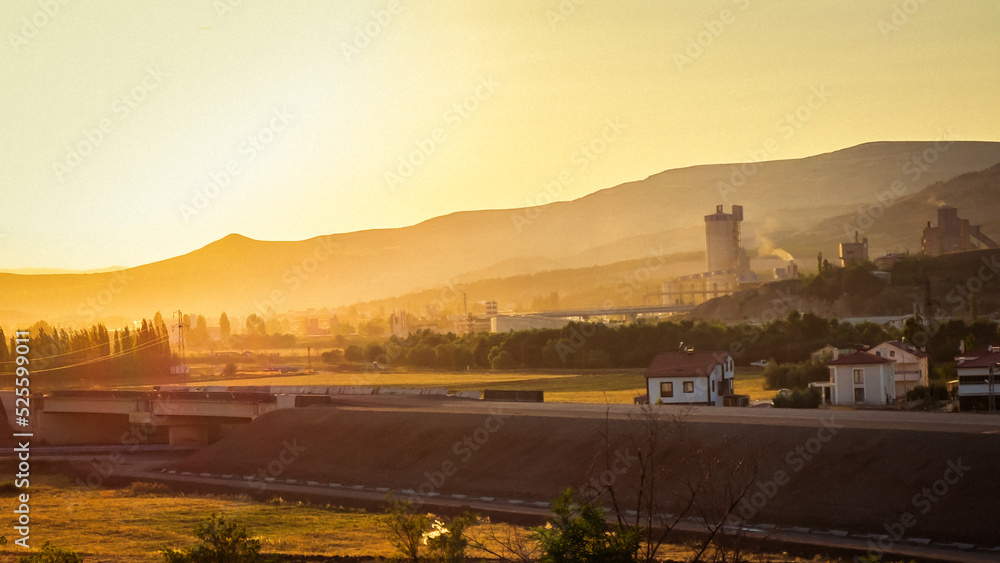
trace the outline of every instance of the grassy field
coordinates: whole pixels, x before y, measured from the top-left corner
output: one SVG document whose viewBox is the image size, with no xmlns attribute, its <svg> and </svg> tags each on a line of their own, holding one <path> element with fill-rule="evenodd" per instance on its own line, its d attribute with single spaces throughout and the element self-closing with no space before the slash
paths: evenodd
<svg viewBox="0 0 1000 563">
<path fill-rule="evenodd" d="M 158 550 L 165 546 L 180 549 L 196 542 L 194 527 L 214 514 L 222 514 L 228 519 L 245 522 L 251 535 L 261 540 L 264 552 L 289 554 L 392 556 L 393 548 L 378 528 L 378 515 L 277 502 L 263 503 L 239 497 L 167 495 L 120 496 L 117 490 L 98 489 L 77 495 L 68 479 L 54 476 L 42 478 L 39 486 L 32 482 L 31 502 L 31 545 L 38 548 L 47 541 L 58 547 L 78 551 L 86 560 L 127 563 L 163 562 Z M 12 531 L 8 531 L 6 549 L 0 552 L 0 561 L 15 561 L 26 552 L 13 543 Z"/>
<path fill-rule="evenodd" d="M 427 372 L 388 371 L 364 373 L 325 373 L 254 377 L 239 377 L 232 379 L 207 379 L 196 381 L 200 385 L 220 385 L 237 386 L 254 385 L 323 386 L 348 386 L 352 385 L 413 388 L 418 387 L 444 387 L 455 391 L 491 389 L 512 390 L 544 390 L 546 402 L 611 403 L 632 403 L 635 397 L 645 394 L 645 378 L 641 369 L 627 370 L 595 370 L 587 372 L 535 372 L 495 371 Z M 775 393 L 764 389 L 763 368 L 737 368 L 735 388 L 736 393 L 750 395 L 751 400 L 770 399 Z"/>
<path fill-rule="evenodd" d="M 250 536 L 261 541 L 262 553 L 307 556 L 340 556 L 373 557 L 373 561 L 393 557 L 396 553 L 380 523 L 381 515 L 362 511 L 350 511 L 343 508 L 284 502 L 277 498 L 265 503 L 235 496 L 187 495 L 168 491 L 164 494 L 123 494 L 129 489 L 99 489 L 80 494 L 73 492 L 73 483 L 67 478 L 52 475 L 36 478 L 31 495 L 31 544 L 34 552 L 47 542 L 59 548 L 75 551 L 86 561 L 99 561 L 107 563 L 162 563 L 161 548 L 182 549 L 196 543 L 194 528 L 214 514 L 245 524 Z M 665 544 L 658 553 L 659 557 L 677 560 L 687 560 L 694 553 L 690 546 Z M 12 530 L 6 533 L 9 543 L 0 550 L 0 563 L 13 563 L 29 552 L 13 544 Z M 511 526 L 486 522 L 471 528 L 471 535 L 478 537 L 488 529 L 502 530 Z M 803 560 L 785 555 L 764 557 L 768 561 L 804 562 Z M 470 550 L 472 558 L 487 556 Z M 72 504 L 67 504 L 66 497 L 73 498 Z M 522 534 L 528 531 L 519 527 Z"/>
</svg>

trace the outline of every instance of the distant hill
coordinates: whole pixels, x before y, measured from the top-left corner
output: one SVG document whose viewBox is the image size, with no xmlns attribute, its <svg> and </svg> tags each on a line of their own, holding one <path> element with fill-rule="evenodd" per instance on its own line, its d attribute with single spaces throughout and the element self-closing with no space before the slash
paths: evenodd
<svg viewBox="0 0 1000 563">
<path fill-rule="evenodd" d="M 264 242 L 233 234 L 183 256 L 115 272 L 41 275 L 0 274 L 0 326 L 43 319 L 72 324 L 89 323 L 101 318 L 129 320 L 158 311 L 204 312 L 213 316 L 224 310 L 232 315 L 348 305 L 422 291 L 441 291 L 459 279 L 469 282 L 642 260 L 661 247 L 667 255 L 705 250 L 703 216 L 713 212 L 717 204 L 745 206 L 744 246 L 770 251 L 774 240 L 789 245 L 808 267 L 819 250 L 832 257 L 845 232 L 836 221 L 824 226 L 823 221 L 847 216 L 897 180 L 905 182 L 907 193 L 915 193 L 928 185 L 1000 163 L 1000 142 L 955 142 L 915 177 L 906 168 L 935 147 L 933 142 L 884 142 L 867 144 L 808 158 L 757 163 L 712 165 L 665 171 L 640 181 L 630 182 L 571 201 L 524 209 L 460 212 L 432 219 L 410 227 L 353 232 L 291 242 Z M 929 219 L 924 208 L 904 207 L 915 215 L 900 218 L 900 232 L 912 233 Z M 592 291 L 606 282 L 595 280 L 589 290 L 580 286 L 578 293 Z M 469 295 L 471 301 L 490 299 L 492 295 Z M 560 290 L 560 280 L 554 279 L 552 291 Z"/>
</svg>

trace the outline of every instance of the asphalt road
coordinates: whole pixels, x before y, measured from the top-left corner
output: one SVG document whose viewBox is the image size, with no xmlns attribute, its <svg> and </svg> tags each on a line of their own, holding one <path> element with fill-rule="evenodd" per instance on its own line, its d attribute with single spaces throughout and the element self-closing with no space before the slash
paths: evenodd
<svg viewBox="0 0 1000 563">
<path fill-rule="evenodd" d="M 1000 434 L 1000 414 L 885 411 L 880 410 L 741 408 L 694 406 L 648 405 L 651 412 L 659 419 L 680 417 L 689 422 L 810 427 L 819 427 L 832 420 L 846 428 L 858 428 L 987 434 Z M 369 410 L 394 410 L 401 409 L 432 413 L 490 413 L 499 410 L 501 414 L 603 419 L 607 416 L 616 419 L 627 419 L 643 416 L 642 406 L 617 404 L 543 403 L 507 403 L 457 400 L 439 400 L 431 401 L 417 397 L 365 396 L 334 399 L 336 404 L 341 407 Z"/>
</svg>

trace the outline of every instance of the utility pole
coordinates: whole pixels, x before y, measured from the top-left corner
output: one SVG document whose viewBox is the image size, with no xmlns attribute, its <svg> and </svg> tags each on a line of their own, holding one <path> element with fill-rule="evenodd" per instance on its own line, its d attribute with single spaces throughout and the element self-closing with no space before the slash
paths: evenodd
<svg viewBox="0 0 1000 563">
<path fill-rule="evenodd" d="M 176 311 L 177 319 L 177 323 L 176 328 L 178 332 L 178 346 L 181 358 L 181 365 L 184 366 L 186 372 L 185 344 L 184 329 L 187 325 L 184 324 L 183 319 L 182 310 Z"/>
</svg>

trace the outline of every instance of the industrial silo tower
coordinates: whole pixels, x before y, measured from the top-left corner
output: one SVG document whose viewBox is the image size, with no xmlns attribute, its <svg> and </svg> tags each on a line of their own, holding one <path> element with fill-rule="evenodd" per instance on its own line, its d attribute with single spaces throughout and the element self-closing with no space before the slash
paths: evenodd
<svg viewBox="0 0 1000 563">
<path fill-rule="evenodd" d="M 734 271 L 737 275 L 741 276 L 749 272 L 749 262 L 748 257 L 741 244 L 741 223 L 743 219 L 743 206 L 732 205 L 732 213 L 723 213 L 723 205 L 717 205 L 715 214 L 705 215 L 706 236 L 707 272 L 719 272 Z"/>
</svg>

